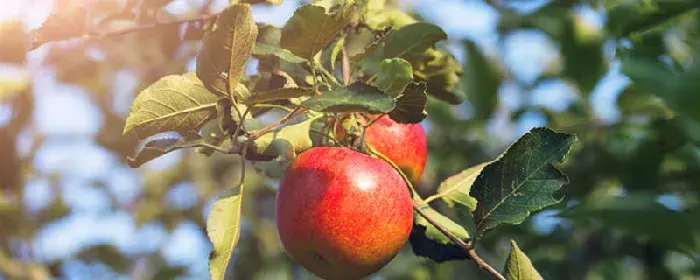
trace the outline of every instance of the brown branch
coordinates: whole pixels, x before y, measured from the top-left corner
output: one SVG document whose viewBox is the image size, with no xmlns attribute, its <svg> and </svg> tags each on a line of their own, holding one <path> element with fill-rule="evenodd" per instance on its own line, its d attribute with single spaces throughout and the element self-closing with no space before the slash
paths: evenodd
<svg viewBox="0 0 700 280">
<path fill-rule="evenodd" d="M 350 83 L 351 73 L 349 57 L 346 50 L 345 46 L 343 46 L 342 49 L 342 54 L 343 52 L 342 59 L 342 76 L 344 85 L 348 85 Z"/>
<path fill-rule="evenodd" d="M 91 32 L 79 35 L 69 38 L 62 38 L 59 40 L 65 40 L 78 38 L 82 38 L 88 40 L 97 40 L 113 36 L 117 36 L 159 27 L 180 24 L 191 22 L 210 20 L 216 18 L 219 14 L 204 14 L 193 17 L 153 23 L 142 25 L 106 32 Z M 32 43 L 30 50 L 33 50 L 47 43 L 53 42 L 55 40 L 39 40 Z"/>
<path fill-rule="evenodd" d="M 471 257 L 475 262 L 479 268 L 487 272 L 493 276 L 497 279 L 501 280 L 505 280 L 507 279 L 496 270 L 492 267 L 480 257 L 478 255 L 471 244 L 466 243 L 465 241 L 460 239 L 428 215 L 415 200 L 413 206 L 414 211 L 424 218 L 444 235 L 457 245 Z"/>
</svg>

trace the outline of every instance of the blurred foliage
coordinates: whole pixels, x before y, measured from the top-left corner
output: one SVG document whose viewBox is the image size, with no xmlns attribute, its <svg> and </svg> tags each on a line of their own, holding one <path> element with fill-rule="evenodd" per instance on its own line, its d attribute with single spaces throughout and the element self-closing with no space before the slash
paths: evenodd
<svg viewBox="0 0 700 280">
<path fill-rule="evenodd" d="M 518 226 L 501 226 L 479 242 L 481 255 L 497 267 L 504 267 L 513 239 L 545 279 L 697 279 L 700 275 L 700 66 L 700 2 L 693 0 L 575 0 L 571 1 L 547 1 L 533 11 L 521 12 L 516 1 L 488 1 L 499 15 L 496 52 L 465 38 L 450 38 L 465 54 L 465 64 L 447 73 L 434 73 L 430 64 L 407 58 L 425 81 L 432 96 L 427 101 L 430 156 L 427 171 L 416 187 L 422 195 L 433 195 L 440 182 L 466 168 L 495 158 L 512 140 L 495 121 L 505 122 L 509 128 L 534 115 L 543 117 L 546 125 L 557 131 L 577 134 L 580 141 L 561 168 L 570 180 L 559 192 L 563 201 Z M 102 115 L 101 126 L 91 140 L 111 153 L 124 165 L 140 144 L 136 135 L 121 136 L 127 113 L 114 100 L 134 98 L 133 94 L 164 76 L 184 73 L 199 49 L 203 22 L 172 24 L 116 36 L 99 36 L 112 28 L 151 24 L 161 20 L 177 18 L 161 8 L 172 1 L 109 0 L 87 8 L 84 1 L 57 1 L 56 9 L 39 32 L 29 32 L 15 21 L 0 22 L 0 60 L 4 66 L 36 75 L 36 67 L 54 70 L 56 82 L 79 86 Z M 134 279 L 170 279 L 192 273 L 183 267 L 166 262 L 159 249 L 148 253 L 127 252 L 111 244 L 94 244 L 65 259 L 47 261 L 35 258 L 30 249 L 38 232 L 76 211 L 65 204 L 60 190 L 68 174 L 38 170 L 34 163 L 38 152 L 54 135 L 44 135 L 31 120 L 35 110 L 34 97 L 41 94 L 23 74 L 18 77 L 0 76 L 0 116 L 0 139 L 0 279 L 44 279 L 49 275 L 61 278 L 67 266 L 78 263 Z M 240 158 L 217 154 L 207 157 L 188 151 L 166 169 L 130 169 L 141 180 L 139 195 L 129 201 L 119 201 L 113 192 L 101 189 L 112 197 L 111 210 L 130 213 L 135 225 L 161 224 L 170 232 L 182 223 L 194 223 L 204 232 L 209 199 L 238 183 Z M 251 202 L 241 205 L 241 236 L 228 273 L 231 279 L 312 279 L 283 253 L 275 229 L 273 212 L 275 184 L 248 168 L 244 196 Z M 534 81 L 521 81 L 504 63 L 503 43 L 511 36 L 525 30 L 544 34 L 557 48 L 556 60 Z M 409 246 L 380 274 L 387 279 L 487 279 L 470 261 L 452 261 L 439 264 L 414 256 Z M 618 117 L 601 119 L 590 97 L 617 64 L 630 81 L 615 100 Z M 567 107 L 560 110 L 536 104 L 532 93 L 553 81 L 566 83 L 576 95 Z M 46 179 L 56 195 L 46 207 L 32 212 L 24 203 L 29 181 Z M 172 205 L 164 198 L 181 183 L 194 183 L 197 203 L 183 208 Z M 402 26 L 414 20 L 397 10 L 389 16 L 367 19 L 372 26 Z M 116 95 L 117 73 L 131 74 L 139 84 L 126 97 Z M 581 9 L 595 9 L 607 19 L 602 29 L 582 21 Z M 25 55 L 27 49 L 42 46 L 41 65 L 29 67 Z M 438 50 L 432 63 L 458 66 L 458 61 Z M 445 215 L 460 218 L 444 201 L 436 200 L 431 203 Z M 520 101 L 515 107 L 504 105 L 505 91 L 514 91 Z M 192 7 L 191 14 L 210 12 L 212 1 L 199 1 L 205 4 Z M 86 33 L 88 38 L 49 44 L 45 42 Z M 260 54 L 260 68 L 276 61 L 265 54 Z M 538 223 L 546 218 L 557 223 L 544 231 Z M 361 59 L 363 51 L 347 44 L 347 51 Z M 104 26 L 108 19 L 121 19 L 123 26 Z M 268 45 L 279 45 L 279 35 L 270 34 Z M 108 185 L 107 178 L 96 178 L 95 186 Z M 437 102 L 438 98 L 457 104 L 466 98 L 466 106 Z M 249 1 L 275 5 L 280 1 Z"/>
</svg>

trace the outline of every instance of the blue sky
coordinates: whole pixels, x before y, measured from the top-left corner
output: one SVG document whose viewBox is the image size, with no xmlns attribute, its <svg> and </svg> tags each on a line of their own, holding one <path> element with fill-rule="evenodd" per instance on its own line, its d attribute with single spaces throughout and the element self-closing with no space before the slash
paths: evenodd
<svg viewBox="0 0 700 280">
<path fill-rule="evenodd" d="M 108 191 L 118 195 L 122 203 L 138 195 L 142 180 L 140 172 L 120 165 L 114 155 L 98 146 L 90 137 L 97 132 L 102 121 L 102 116 L 80 89 L 74 86 L 55 83 L 53 71 L 37 67 L 47 48 L 41 48 L 31 53 L 29 67 L 35 82 L 37 107 L 34 117 L 36 129 L 50 137 L 36 156 L 35 163 L 39 174 L 63 173 L 60 193 L 74 212 L 69 217 L 47 226 L 39 232 L 34 248 L 39 261 L 68 257 L 86 246 L 103 243 L 115 244 L 126 253 L 150 252 L 160 250 L 171 263 L 191 265 L 191 272 L 198 275 L 205 273 L 209 246 L 204 235 L 193 224 L 183 224 L 170 235 L 160 225 L 150 224 L 137 230 L 127 212 L 111 212 L 109 195 L 90 181 L 99 178 L 108 178 Z M 508 38 L 503 49 L 499 50 L 494 33 L 498 17 L 496 12 L 479 1 L 435 0 L 410 0 L 405 5 L 412 5 L 426 17 L 444 28 L 452 39 L 467 38 L 474 40 L 489 53 L 504 52 L 504 62 L 519 79 L 526 81 L 533 79 L 542 72 L 548 63 L 557 58 L 556 46 L 543 35 L 535 32 L 520 32 Z M 608 122 L 615 120 L 618 116 L 614 103 L 617 94 L 628 81 L 620 74 L 618 65 L 614 62 L 611 70 L 591 96 L 597 117 Z M 26 1 L 0 0 L 3 7 L 0 11 L 0 20 L 20 17 L 26 21 L 29 28 L 37 28 L 52 9 L 47 1 L 34 1 L 30 10 Z M 531 93 L 534 102 L 559 111 L 577 96 L 566 83 L 556 81 L 542 85 Z M 530 114 L 513 126 L 503 120 L 508 117 L 507 110 L 501 110 L 500 118 L 493 121 L 491 131 L 506 143 L 511 141 L 532 127 L 545 124 L 541 115 Z M 47 179 L 36 179 L 29 182 L 26 203 L 28 208 L 36 210 L 51 204 L 56 195 Z M 275 7 L 255 7 L 254 19 L 281 26 L 291 14 L 298 1 L 285 0 L 283 5 Z M 177 187 L 167 198 L 175 204 L 190 204 L 194 191 L 193 186 L 185 184 Z M 514 87 L 504 86 L 498 96 L 505 109 L 514 108 L 522 95 Z M 165 167 L 178 160 L 179 154 L 174 153 L 146 165 L 145 169 L 157 169 Z M 594 27 L 602 26 L 602 16 L 591 10 L 582 9 L 579 14 Z M 537 216 L 540 225 L 544 231 L 557 221 L 548 213 Z M 128 92 L 135 86 L 128 72 L 119 77 L 123 87 L 119 91 Z M 0 78 L 16 75 L 17 71 L 0 65 Z M 30 137 L 17 144 L 25 151 L 31 146 Z M 542 1 L 532 1 L 520 9 L 530 10 Z M 168 7 L 173 11 L 180 11 L 183 7 L 178 4 Z M 123 100 L 125 110 L 131 100 Z M 0 119 L 6 109 L 0 106 Z M 226 1 L 217 1 L 222 8 Z"/>
</svg>

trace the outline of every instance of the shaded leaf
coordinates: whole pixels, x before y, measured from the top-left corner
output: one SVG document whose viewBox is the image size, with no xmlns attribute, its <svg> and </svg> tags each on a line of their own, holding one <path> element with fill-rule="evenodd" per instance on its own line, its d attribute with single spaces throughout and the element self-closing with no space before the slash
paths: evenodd
<svg viewBox="0 0 700 280">
<path fill-rule="evenodd" d="M 460 259 L 466 259 L 470 257 L 434 226 L 419 214 L 414 214 L 414 226 L 409 240 L 415 254 L 432 259 L 437 262 Z M 467 230 L 450 219 L 444 216 L 429 206 L 423 206 L 424 211 L 432 220 L 441 225 L 456 236 L 458 238 L 466 241 L 469 237 Z"/>
<path fill-rule="evenodd" d="M 424 52 L 429 48 L 435 45 L 436 42 L 447 39 L 447 34 L 439 27 L 430 23 L 418 22 L 403 27 L 391 32 L 387 36 L 383 54 L 385 58 L 401 57 L 406 55 L 415 54 L 420 54 Z"/>
<path fill-rule="evenodd" d="M 23 23 L 19 21 L 7 21 L 3 22 L 0 22 L 0 62 L 15 63 L 20 63 L 24 62 L 27 52 L 29 49 L 29 36 L 24 27 Z"/>
<path fill-rule="evenodd" d="M 330 112 L 359 112 L 382 113 L 387 113 L 393 110 L 395 106 L 395 102 L 393 98 L 375 87 L 360 82 L 356 82 L 346 87 L 327 92 L 324 92 L 320 95 L 314 96 L 302 102 L 301 106 L 315 111 Z"/>
<path fill-rule="evenodd" d="M 440 198 L 444 201 L 451 207 L 458 205 L 465 207 L 470 211 L 476 210 L 477 200 L 469 194 L 474 183 L 484 167 L 491 162 L 486 162 L 465 170 L 448 178 L 439 185 L 436 196 Z"/>
<path fill-rule="evenodd" d="M 532 263 L 528 257 L 521 251 L 514 240 L 511 240 L 511 251 L 506 261 L 504 272 L 504 276 L 509 280 L 539 280 L 543 279 L 534 267 Z"/>
<path fill-rule="evenodd" d="M 413 82 L 407 85 L 397 100 L 395 109 L 390 112 L 389 117 L 393 120 L 400 123 L 419 123 L 428 116 L 425 108 L 427 101 L 426 84 L 423 82 L 417 83 Z"/>
<path fill-rule="evenodd" d="M 306 59 L 295 55 L 288 50 L 276 46 L 258 42 L 255 45 L 255 47 L 251 53 L 255 56 L 274 56 L 284 61 L 291 63 L 301 63 L 307 61 Z"/>
<path fill-rule="evenodd" d="M 380 70 L 377 74 L 376 79 L 372 84 L 381 90 L 394 97 L 399 96 L 407 85 L 413 80 L 413 70 L 411 64 L 403 58 L 392 58 L 390 59 L 384 59 L 380 65 Z"/>
<path fill-rule="evenodd" d="M 251 55 L 258 33 L 258 29 L 252 17 L 251 7 L 246 4 L 237 4 L 228 7 L 219 15 L 215 24 L 204 34 L 203 45 L 197 57 L 196 73 L 206 87 L 216 94 L 236 98 L 233 93 L 238 84 L 238 80 L 243 74 L 246 62 Z"/>
<path fill-rule="evenodd" d="M 655 9 L 644 9 L 635 4 L 625 4 L 617 6 L 609 11 L 607 26 L 608 30 L 613 34 L 620 37 L 624 37 L 636 32 L 642 32 L 656 25 L 660 25 L 671 18 L 679 15 L 700 6 L 700 2 L 693 0 L 678 0 L 674 1 L 654 1 Z"/>
<path fill-rule="evenodd" d="M 262 103 L 266 103 L 272 101 L 303 97 L 304 96 L 314 96 L 314 91 L 310 88 L 303 88 L 294 87 L 290 88 L 282 88 L 265 92 L 259 93 L 247 99 L 242 102 L 246 105 L 250 105 Z"/>
<path fill-rule="evenodd" d="M 415 255 L 428 258 L 439 263 L 452 260 L 462 260 L 470 258 L 468 254 L 459 246 L 453 243 L 443 244 L 439 242 L 429 239 L 426 235 L 427 228 L 420 225 L 414 224 L 410 235 L 409 240 L 412 250 Z"/>
<path fill-rule="evenodd" d="M 495 110 L 498 102 L 498 91 L 503 79 L 501 75 L 497 70 L 496 65 L 490 61 L 474 43 L 470 41 L 464 41 L 466 52 L 465 81 L 466 93 L 475 111 L 475 118 L 483 120 L 489 118 Z"/>
<path fill-rule="evenodd" d="M 594 220 L 601 222 L 605 227 L 623 230 L 629 235 L 647 238 L 676 249 L 688 252 L 697 252 L 700 248 L 700 226 L 697 222 L 698 218 L 697 213 L 687 213 L 671 210 L 656 202 L 656 197 L 648 195 L 632 193 L 624 196 L 610 196 L 586 201 L 569 209 L 565 210 L 559 215 L 581 221 Z"/>
<path fill-rule="evenodd" d="M 209 272 L 212 280 L 223 280 L 233 250 L 237 245 L 240 235 L 240 229 L 241 209 L 243 185 L 239 185 L 224 192 L 213 204 L 206 223 L 206 230 L 213 247 L 209 257 Z"/>
<path fill-rule="evenodd" d="M 497 159 L 485 166 L 471 188 L 470 195 L 478 200 L 474 216 L 475 223 L 480 234 L 501 224 L 519 224 L 533 212 L 560 201 L 553 198 L 552 193 L 568 182 L 568 178 L 552 165 L 562 162 L 576 139 L 574 135 L 563 133 L 557 133 L 547 128 L 534 128 L 515 142 L 508 150 Z"/>
<path fill-rule="evenodd" d="M 133 102 L 123 130 L 124 135 L 133 130 L 142 139 L 163 132 L 176 131 L 188 139 L 196 138 L 198 130 L 206 121 L 215 117 L 218 97 L 207 90 L 197 78 L 193 72 L 182 75 L 172 75 L 164 77 L 152 84 L 141 92 Z"/>
<path fill-rule="evenodd" d="M 339 11 L 333 12 L 329 12 L 327 8 L 310 4 L 305 4 L 296 9 L 293 15 L 287 22 L 282 30 L 280 46 L 296 55 L 305 58 L 310 59 L 333 40 L 337 34 L 350 18 L 354 9 L 354 5 L 344 5 Z"/>
</svg>

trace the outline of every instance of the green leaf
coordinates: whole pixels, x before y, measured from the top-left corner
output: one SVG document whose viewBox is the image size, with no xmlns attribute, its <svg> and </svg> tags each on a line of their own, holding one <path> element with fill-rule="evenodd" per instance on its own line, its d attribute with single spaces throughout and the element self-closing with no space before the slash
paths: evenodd
<svg viewBox="0 0 700 280">
<path fill-rule="evenodd" d="M 278 130 L 263 135 L 254 141 L 254 148 L 257 153 L 274 156 L 283 155 L 288 159 L 292 159 L 297 155 L 312 146 L 312 142 L 309 131 L 315 118 L 311 118 L 299 123 L 285 126 Z"/>
<path fill-rule="evenodd" d="M 202 48 L 197 57 L 196 73 L 206 87 L 213 92 L 223 96 L 228 96 L 235 99 L 234 93 L 239 79 L 243 74 L 246 62 L 251 55 L 258 32 L 257 27 L 253 19 L 250 4 L 237 4 L 227 7 L 219 16 L 215 24 L 204 35 Z"/>
<path fill-rule="evenodd" d="M 437 262 L 442 262 L 452 260 L 469 258 L 468 254 L 455 244 L 434 226 L 420 215 L 415 214 L 414 219 L 414 226 L 409 240 L 413 250 L 416 255 L 429 258 Z M 425 205 L 422 207 L 424 211 L 432 220 L 441 225 L 457 237 L 466 241 L 469 237 L 467 230 L 447 217 L 441 214 L 429 206 Z"/>
<path fill-rule="evenodd" d="M 559 200 L 553 198 L 552 193 L 568 182 L 568 178 L 552 165 L 562 162 L 576 139 L 574 135 L 563 133 L 557 133 L 547 128 L 534 128 L 519 139 L 503 154 L 496 160 L 485 166 L 471 188 L 470 195 L 476 198 L 478 202 L 473 216 L 478 232 L 482 233 L 501 224 L 518 224 L 525 220 L 532 212 L 559 202 Z"/>
<path fill-rule="evenodd" d="M 620 5 L 610 10 L 607 25 L 608 30 L 613 34 L 619 37 L 624 37 L 636 32 L 642 32 L 657 25 L 664 23 L 671 18 L 687 12 L 700 6 L 700 2 L 693 0 L 678 0 L 674 1 L 653 1 L 654 9 L 641 7 L 638 3 L 630 5 L 629 3 Z"/>
<path fill-rule="evenodd" d="M 400 58 L 392 58 L 390 59 L 384 59 L 380 65 L 380 70 L 377 74 L 376 80 L 372 84 L 383 91 L 392 96 L 395 97 L 399 96 L 407 85 L 413 80 L 413 69 L 410 63 L 404 59 Z"/>
<path fill-rule="evenodd" d="M 188 141 L 178 138 L 161 138 L 159 139 L 151 140 L 140 149 L 135 156 L 126 158 L 130 167 L 137 168 L 147 162 L 170 152 L 180 149 L 200 146 L 206 142 L 202 139 Z"/>
<path fill-rule="evenodd" d="M 397 102 L 395 109 L 389 113 L 390 118 L 395 121 L 401 123 L 419 123 L 428 116 L 425 107 L 427 102 L 426 83 L 424 82 L 417 83 L 412 82 L 407 85 L 396 102 Z"/>
<path fill-rule="evenodd" d="M 340 39 L 335 42 L 331 50 L 330 56 L 329 61 L 330 59 L 331 71 L 333 71 L 336 69 L 336 63 L 338 59 L 338 56 L 343 49 L 345 42 L 345 37 L 341 37 Z"/>
<path fill-rule="evenodd" d="M 476 210 L 477 204 L 477 200 L 470 195 L 470 191 L 477 178 L 481 173 L 484 167 L 491 163 L 490 162 L 486 162 L 465 170 L 448 178 L 439 185 L 436 196 L 440 198 L 444 201 L 451 207 L 455 207 L 456 204 L 467 208 L 470 212 Z"/>
<path fill-rule="evenodd" d="M 179 132 L 183 136 L 188 139 L 196 138 L 200 127 L 208 120 L 216 116 L 216 104 L 219 97 L 208 91 L 193 72 L 182 75 L 171 75 L 162 78 L 140 92 L 133 102 L 126 120 L 123 132 L 125 134 L 134 130 L 140 139 L 159 133 L 173 131 Z"/>
<path fill-rule="evenodd" d="M 15 63 L 20 63 L 24 62 L 27 53 L 29 49 L 29 36 L 21 21 L 6 21 L 4 22 L 0 22 L 0 51 L 0 62 Z"/>
<path fill-rule="evenodd" d="M 242 184 L 226 191 L 214 202 L 207 219 L 206 228 L 207 234 L 212 244 L 213 248 L 209 258 L 209 272 L 212 280 L 223 280 L 233 250 L 238 242 L 240 234 L 240 226 L 243 185 Z"/>
<path fill-rule="evenodd" d="M 467 56 L 465 70 L 465 79 L 466 93 L 475 111 L 475 117 L 480 120 L 488 119 L 492 115 L 496 108 L 498 101 L 498 91 L 503 79 L 495 64 L 479 50 L 479 48 L 472 41 L 464 41 Z"/>
<path fill-rule="evenodd" d="M 242 102 L 246 105 L 250 105 L 270 102 L 271 101 L 281 100 L 293 98 L 297 98 L 305 96 L 313 96 L 314 92 L 312 88 L 302 88 L 294 87 L 292 88 L 283 88 L 259 93 L 247 99 Z"/>
<path fill-rule="evenodd" d="M 278 179 L 282 177 L 287 169 L 291 162 L 290 160 L 282 159 L 275 159 L 277 160 L 265 161 L 252 161 L 251 164 L 254 169 L 268 177 Z"/>
<path fill-rule="evenodd" d="M 384 49 L 384 57 L 387 58 L 401 57 L 412 54 L 420 54 L 424 52 L 429 48 L 435 45 L 436 42 L 447 39 L 447 34 L 439 27 L 430 23 L 418 22 L 403 27 L 395 31 L 391 32 L 387 35 L 385 48 Z"/>
<path fill-rule="evenodd" d="M 289 63 L 301 63 L 307 61 L 306 59 L 295 55 L 288 50 L 276 46 L 258 42 L 256 43 L 252 53 L 255 56 L 274 56 L 280 59 Z"/>
<path fill-rule="evenodd" d="M 654 241 L 685 252 L 697 252 L 700 248 L 700 239 L 696 239 L 700 234 L 700 226 L 697 222 L 699 217 L 691 212 L 682 212 L 671 210 L 658 203 L 655 196 L 635 193 L 622 196 L 610 196 L 582 201 L 582 203 L 564 211 L 559 215 L 581 221 L 594 220 L 600 222 L 604 227 L 621 230 L 629 235 L 644 238 L 648 238 Z"/>
<path fill-rule="evenodd" d="M 331 13 L 327 8 L 310 4 L 305 4 L 296 9 L 293 15 L 287 22 L 282 30 L 281 41 L 281 47 L 290 51 L 294 54 L 303 58 L 310 59 L 331 42 L 342 28 L 349 21 L 354 10 L 354 5 L 344 5 L 339 11 Z"/>
<path fill-rule="evenodd" d="M 386 113 L 390 112 L 395 108 L 395 103 L 394 99 L 377 88 L 360 82 L 356 82 L 346 87 L 337 89 L 332 91 L 324 92 L 320 95 L 314 96 L 302 102 L 301 106 L 315 111 L 326 112 L 357 112 Z"/>
<path fill-rule="evenodd" d="M 519 248 L 514 240 L 511 240 L 511 251 L 506 261 L 504 272 L 504 276 L 509 280 L 539 280 L 543 279 L 533 266 L 530 260 Z"/>
</svg>

